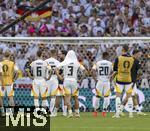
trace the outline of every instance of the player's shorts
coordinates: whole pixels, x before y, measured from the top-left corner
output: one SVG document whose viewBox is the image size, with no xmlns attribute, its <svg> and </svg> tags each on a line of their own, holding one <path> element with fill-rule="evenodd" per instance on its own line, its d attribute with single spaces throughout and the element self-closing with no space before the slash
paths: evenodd
<svg viewBox="0 0 150 131">
<path fill-rule="evenodd" d="M 67 95 L 78 96 L 79 94 L 79 90 L 78 85 L 76 81 L 68 80 L 64 80 L 64 85 L 63 83 L 64 87 L 65 95 Z"/>
<path fill-rule="evenodd" d="M 1 85 L 0 88 L 0 95 L 1 97 L 5 96 L 5 94 L 9 97 L 14 96 L 14 93 L 13 84 L 9 86 L 4 86 L 3 89 Z"/>
<path fill-rule="evenodd" d="M 65 93 L 63 84 L 59 84 L 56 96 L 65 96 Z"/>
<path fill-rule="evenodd" d="M 96 85 L 96 89 L 95 87 L 96 91 L 96 94 L 94 95 L 99 96 L 106 96 L 106 97 L 110 95 L 110 82 L 108 81 L 103 81 L 99 80 Z"/>
<path fill-rule="evenodd" d="M 137 92 L 137 87 L 136 82 L 133 86 L 132 95 L 133 97 L 135 94 L 139 94 Z"/>
<path fill-rule="evenodd" d="M 48 87 L 48 96 L 56 96 L 56 95 L 58 91 L 58 80 L 56 79 L 49 79 L 51 80 L 47 81 Z"/>
<path fill-rule="evenodd" d="M 120 84 L 116 83 L 115 88 L 115 92 L 120 93 L 124 92 L 123 91 L 124 89 L 126 93 L 132 93 L 132 85 L 134 84 L 130 83 L 132 84 Z"/>
<path fill-rule="evenodd" d="M 46 79 L 37 79 L 33 80 L 32 86 L 32 90 L 31 95 L 35 97 L 37 97 L 41 96 L 42 98 L 47 96 L 48 90 L 48 86 L 45 80 Z"/>
</svg>

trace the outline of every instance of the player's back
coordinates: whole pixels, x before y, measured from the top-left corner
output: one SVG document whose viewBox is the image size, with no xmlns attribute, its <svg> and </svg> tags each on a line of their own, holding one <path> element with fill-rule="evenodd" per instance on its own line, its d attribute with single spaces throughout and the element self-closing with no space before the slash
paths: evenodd
<svg viewBox="0 0 150 131">
<path fill-rule="evenodd" d="M 45 61 L 51 66 L 52 70 L 52 74 L 51 79 L 57 79 L 57 75 L 55 73 L 55 68 L 61 63 L 59 61 L 54 58 L 50 57 L 52 58 L 50 58 L 46 60 Z"/>
<path fill-rule="evenodd" d="M 106 60 L 101 60 L 96 63 L 96 67 L 98 72 L 97 74 L 98 80 L 107 81 L 109 81 L 112 70 L 112 63 L 110 61 Z"/>
<path fill-rule="evenodd" d="M 70 63 L 64 66 L 63 69 L 64 79 L 75 80 L 77 80 L 77 74 L 80 66 L 79 63 L 72 63 L 74 62 Z"/>
<path fill-rule="evenodd" d="M 2 66 L 2 77 L 4 86 L 5 86 L 13 84 L 14 80 L 15 65 L 16 64 L 12 61 L 8 60 L 4 60 L 1 62 Z"/>
<path fill-rule="evenodd" d="M 118 68 L 117 81 L 124 82 L 128 82 L 126 83 L 130 82 L 128 83 L 132 82 L 131 74 L 131 70 L 133 66 L 134 62 L 134 61 L 133 57 L 129 56 L 119 56 L 118 59 Z"/>
<path fill-rule="evenodd" d="M 34 61 L 31 63 L 31 67 L 33 71 L 33 75 L 34 79 L 45 79 L 46 77 L 46 73 L 48 65 L 47 62 L 46 62 L 41 59 L 37 59 L 39 60 Z"/>
</svg>

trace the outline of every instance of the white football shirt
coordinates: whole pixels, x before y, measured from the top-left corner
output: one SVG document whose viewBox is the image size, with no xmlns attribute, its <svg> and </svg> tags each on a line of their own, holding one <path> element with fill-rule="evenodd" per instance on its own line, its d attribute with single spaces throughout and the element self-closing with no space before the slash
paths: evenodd
<svg viewBox="0 0 150 131">
<path fill-rule="evenodd" d="M 33 71 L 34 80 L 35 79 L 45 79 L 46 77 L 46 72 L 52 68 L 48 65 L 48 63 L 40 59 L 39 60 L 33 61 L 30 65 Z"/>
<path fill-rule="evenodd" d="M 55 71 L 56 67 L 61 63 L 59 61 L 54 58 L 50 57 L 52 58 L 50 58 L 46 60 L 45 61 L 49 64 L 52 69 L 52 74 L 51 79 L 57 79 L 57 74 L 56 76 Z"/>
<path fill-rule="evenodd" d="M 113 69 L 112 62 L 106 60 L 103 60 L 99 61 L 95 64 L 93 65 L 92 69 L 96 70 L 97 72 L 97 79 L 100 80 L 105 81 L 109 81 L 110 80 L 110 76 Z"/>
<path fill-rule="evenodd" d="M 77 62 L 78 63 L 73 62 L 68 64 L 67 64 L 63 66 L 59 66 L 58 64 L 58 68 L 62 68 L 61 67 L 63 68 L 63 73 L 65 81 L 66 80 L 75 80 L 76 82 L 77 78 L 78 72 L 79 69 L 84 70 L 85 70 L 84 66 L 80 64 Z"/>
</svg>

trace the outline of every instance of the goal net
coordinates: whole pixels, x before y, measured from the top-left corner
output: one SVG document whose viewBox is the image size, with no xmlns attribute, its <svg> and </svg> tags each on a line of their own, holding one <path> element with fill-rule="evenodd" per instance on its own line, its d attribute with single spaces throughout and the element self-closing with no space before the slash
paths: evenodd
<svg viewBox="0 0 150 131">
<path fill-rule="evenodd" d="M 58 60 L 62 61 L 61 60 L 61 52 L 64 51 L 74 50 L 76 53 L 79 61 L 84 65 L 88 72 L 86 78 L 79 84 L 80 92 L 79 98 L 80 104 L 80 109 L 84 111 L 92 111 L 93 107 L 92 106 L 92 102 L 94 94 L 95 82 L 91 75 L 91 69 L 93 65 L 96 61 L 101 60 L 103 52 L 109 52 L 109 60 L 113 62 L 117 56 L 121 55 L 122 45 L 127 44 L 130 48 L 129 54 L 130 52 L 131 56 L 134 49 L 140 49 L 143 53 L 140 59 L 142 72 L 142 76 L 140 78 L 137 83 L 138 83 L 139 102 L 144 111 L 150 111 L 150 39 L 138 38 L 113 38 L 115 39 L 107 38 L 54 38 L 7 38 L 3 39 L 0 39 L 0 52 L 1 60 L 3 57 L 3 53 L 8 49 L 12 52 L 11 59 L 15 61 L 19 68 L 19 78 L 15 82 L 14 86 L 15 90 L 15 104 L 19 106 L 33 106 L 33 99 L 30 95 L 31 90 L 32 86 L 32 80 L 29 79 L 25 69 L 32 61 L 36 59 L 36 52 L 41 49 L 43 53 L 43 59 L 48 59 L 50 52 L 50 50 L 55 49 L 58 51 Z M 110 97 L 111 97 L 110 111 L 115 111 L 115 106 L 114 99 L 115 97 L 114 92 L 112 92 Z M 5 105 L 8 103 L 6 98 Z M 102 100 L 101 103 L 102 105 Z"/>
</svg>

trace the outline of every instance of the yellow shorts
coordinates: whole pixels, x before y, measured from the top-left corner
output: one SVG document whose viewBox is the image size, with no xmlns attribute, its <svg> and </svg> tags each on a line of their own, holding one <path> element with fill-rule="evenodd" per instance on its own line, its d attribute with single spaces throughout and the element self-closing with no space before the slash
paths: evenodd
<svg viewBox="0 0 150 131">
<path fill-rule="evenodd" d="M 133 83 L 129 84 L 120 84 L 116 83 L 115 90 L 115 92 L 120 93 L 124 92 L 123 91 L 124 89 L 126 93 L 132 93 L 132 87 Z"/>
<path fill-rule="evenodd" d="M 5 96 L 5 94 L 9 97 L 14 96 L 14 93 L 13 84 L 9 86 L 4 86 L 3 89 L 1 85 L 0 88 L 0 95 L 1 97 Z"/>
</svg>

